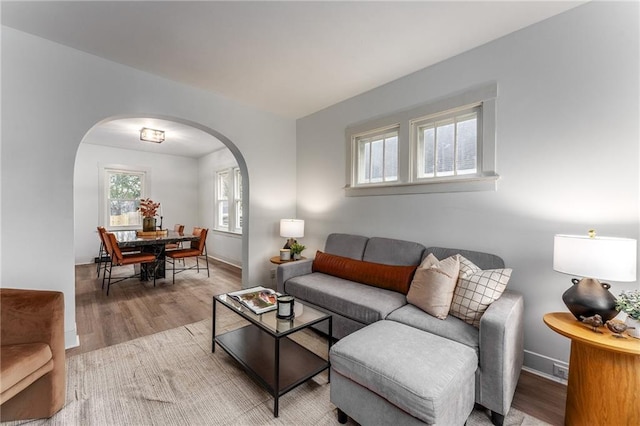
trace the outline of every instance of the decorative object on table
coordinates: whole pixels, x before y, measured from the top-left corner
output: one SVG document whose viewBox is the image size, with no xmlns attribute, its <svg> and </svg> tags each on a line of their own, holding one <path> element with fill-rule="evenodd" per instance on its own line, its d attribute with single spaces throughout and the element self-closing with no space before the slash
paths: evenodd
<svg viewBox="0 0 640 426">
<path fill-rule="evenodd" d="M 138 209 L 141 213 L 143 217 L 143 231 L 156 231 L 156 221 L 157 211 L 160 206 L 160 203 L 156 203 L 149 198 L 145 198 L 140 200 L 140 205 Z"/>
<path fill-rule="evenodd" d="M 624 282 L 635 281 L 636 277 L 636 247 L 637 243 L 635 239 L 604 237 L 596 237 L 595 230 L 590 230 L 588 236 L 568 235 L 555 235 L 554 240 L 554 252 L 553 267 L 556 271 L 572 275 L 577 275 L 585 277 L 579 280 L 575 278 L 571 280 L 573 284 L 562 296 L 565 305 L 578 320 L 582 317 L 590 317 L 598 313 L 605 322 L 618 314 L 615 308 L 615 297 L 608 291 L 611 286 L 607 283 L 602 283 L 597 279 L 605 279 Z"/>
<path fill-rule="evenodd" d="M 595 315 L 588 317 L 581 316 L 580 318 L 581 322 L 590 326 L 591 326 L 592 330 L 597 333 L 601 333 L 602 332 L 597 329 L 600 327 L 604 324 L 602 318 L 599 314 L 595 314 Z"/>
<path fill-rule="evenodd" d="M 629 329 L 633 329 L 636 327 L 630 327 L 622 321 L 617 320 L 608 320 L 605 324 L 608 329 L 612 332 L 614 337 L 619 338 L 626 338 L 621 334 Z"/>
<path fill-rule="evenodd" d="M 280 249 L 280 260 L 284 261 L 288 261 L 291 260 L 291 250 L 289 249 Z"/>
<path fill-rule="evenodd" d="M 230 293 L 227 295 L 237 300 L 253 311 L 254 313 L 259 314 L 277 309 L 277 299 L 278 295 L 274 290 L 260 286 L 255 287 Z"/>
<path fill-rule="evenodd" d="M 623 291 L 616 300 L 616 305 L 615 307 L 618 311 L 623 312 L 627 315 L 625 322 L 629 328 L 628 333 L 631 336 L 640 339 L 640 290 L 636 290 L 632 291 Z"/>
<path fill-rule="evenodd" d="M 304 220 L 294 219 L 281 219 L 280 224 L 280 236 L 288 239 L 283 248 L 288 249 L 296 242 L 295 238 L 299 238 L 304 237 Z"/>
<path fill-rule="evenodd" d="M 289 295 L 281 295 L 277 297 L 277 318 L 284 319 L 291 319 L 295 316 L 294 309 L 294 298 Z"/>
<path fill-rule="evenodd" d="M 290 248 L 292 256 L 293 256 L 293 260 L 298 260 L 301 258 L 301 254 L 306 248 L 305 246 L 296 242 L 294 242 L 291 246 Z"/>
</svg>

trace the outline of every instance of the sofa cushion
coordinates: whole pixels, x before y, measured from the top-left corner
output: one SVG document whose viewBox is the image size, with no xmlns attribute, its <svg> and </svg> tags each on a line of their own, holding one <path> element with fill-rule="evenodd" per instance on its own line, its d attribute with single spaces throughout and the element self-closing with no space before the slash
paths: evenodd
<svg viewBox="0 0 640 426">
<path fill-rule="evenodd" d="M 362 260 L 365 248 L 367 244 L 368 238 L 363 236 L 337 233 L 333 233 L 328 236 L 325 245 L 325 252 L 336 255 L 359 260 Z"/>
<path fill-rule="evenodd" d="M 391 265 L 419 265 L 422 259 L 425 247 L 418 243 L 402 240 L 377 237 L 371 237 L 367 242 L 365 250 L 363 255 L 362 260 L 369 262 Z"/>
<path fill-rule="evenodd" d="M 51 348 L 45 343 L 25 343 L 27 344 L 3 345 L 0 348 L 0 375 L 2 379 L 0 383 L 1 392 L 3 395 L 6 391 L 34 373 L 38 372 L 37 377 L 34 377 L 31 383 L 53 369 Z M 28 382 L 23 388 L 30 384 Z"/>
<path fill-rule="evenodd" d="M 366 324 L 372 323 L 383 319 L 391 312 L 406 304 L 406 296 L 396 292 L 362 284 L 321 273 L 316 272 L 309 274 L 292 278 L 285 283 L 285 292 L 317 306 L 323 307 L 350 319 Z"/>
<path fill-rule="evenodd" d="M 416 268 L 416 266 L 402 266 L 390 265 L 361 261 L 325 253 L 317 251 L 312 268 L 313 272 L 319 272 L 353 281 L 399 292 L 405 294 L 407 293 Z"/>
<path fill-rule="evenodd" d="M 429 424 L 440 424 L 439 420 L 451 405 L 451 400 L 458 398 L 463 394 L 469 395 L 469 412 L 473 409 L 474 376 L 478 363 L 476 354 L 472 349 L 450 340 L 392 321 L 379 321 L 353 333 L 333 345 L 330 352 L 331 367 L 339 374 L 370 390 L 411 415 Z"/>
<path fill-rule="evenodd" d="M 458 277 L 460 265 L 458 254 L 440 261 L 432 254 L 429 254 L 422 263 L 416 270 L 407 297 L 407 301 L 433 316 L 442 320 L 446 318 L 449 311 Z"/>
<path fill-rule="evenodd" d="M 460 272 L 451 307 L 451 314 L 476 327 L 480 327 L 480 319 L 490 304 L 496 300 L 502 295 L 511 276 L 512 270 L 508 268 L 504 269 L 497 269 L 483 270 L 464 257 L 460 255 Z"/>
<path fill-rule="evenodd" d="M 460 249 L 436 247 L 428 247 L 424 253 L 424 258 L 430 253 L 434 254 L 439 259 L 443 259 L 454 255 L 459 254 L 472 262 L 480 268 L 485 270 L 488 269 L 500 269 L 506 267 L 503 259 L 498 256 L 489 253 Z"/>
<path fill-rule="evenodd" d="M 460 343 L 472 348 L 478 353 L 479 348 L 479 329 L 469 324 L 454 316 L 450 315 L 445 319 L 441 320 L 429 315 L 414 305 L 408 304 L 394 311 L 388 315 L 386 319 L 398 322 Z"/>
</svg>

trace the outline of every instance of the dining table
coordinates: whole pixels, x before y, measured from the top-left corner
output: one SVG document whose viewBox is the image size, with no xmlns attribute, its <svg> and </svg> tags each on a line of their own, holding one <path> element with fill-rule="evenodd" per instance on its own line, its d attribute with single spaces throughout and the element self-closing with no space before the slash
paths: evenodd
<svg viewBox="0 0 640 426">
<path fill-rule="evenodd" d="M 150 253 L 154 254 L 156 257 L 155 265 L 143 264 L 140 265 L 140 279 L 144 281 L 152 279 L 154 272 L 156 278 L 165 278 L 165 248 L 166 244 L 174 243 L 195 241 L 199 240 L 199 236 L 181 233 L 171 230 L 165 230 L 152 233 L 141 233 L 135 230 L 127 230 L 125 231 L 114 231 L 119 247 L 134 247 L 139 248 L 141 252 Z"/>
</svg>

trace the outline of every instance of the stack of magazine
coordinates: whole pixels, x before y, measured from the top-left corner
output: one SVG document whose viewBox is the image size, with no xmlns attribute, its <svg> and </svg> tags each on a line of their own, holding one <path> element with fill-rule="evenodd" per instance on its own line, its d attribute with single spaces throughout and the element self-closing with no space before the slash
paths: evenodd
<svg viewBox="0 0 640 426">
<path fill-rule="evenodd" d="M 277 301 L 278 293 L 271 289 L 260 286 L 259 286 L 234 292 L 228 293 L 228 296 L 237 300 L 257 314 L 259 314 L 277 309 Z"/>
</svg>

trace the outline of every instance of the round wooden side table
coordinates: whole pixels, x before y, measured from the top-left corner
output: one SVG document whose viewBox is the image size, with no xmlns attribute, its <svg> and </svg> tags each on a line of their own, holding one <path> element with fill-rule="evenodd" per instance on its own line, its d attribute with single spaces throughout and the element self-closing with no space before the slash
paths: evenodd
<svg viewBox="0 0 640 426">
<path fill-rule="evenodd" d="M 543 319 L 546 325 L 556 332 L 571 339 L 571 347 L 565 418 L 565 425 L 640 425 L 640 340 L 629 336 L 617 338 L 605 327 L 599 327 L 599 333 L 594 332 L 591 327 L 578 321 L 570 312 L 547 313 Z"/>
<path fill-rule="evenodd" d="M 282 260 L 281 261 L 280 256 L 274 256 L 270 258 L 270 262 L 278 265 L 286 263 L 295 262 L 296 260 Z M 302 258 L 297 260 L 301 260 L 306 259 L 306 257 L 305 257 L 300 257 Z"/>
</svg>

